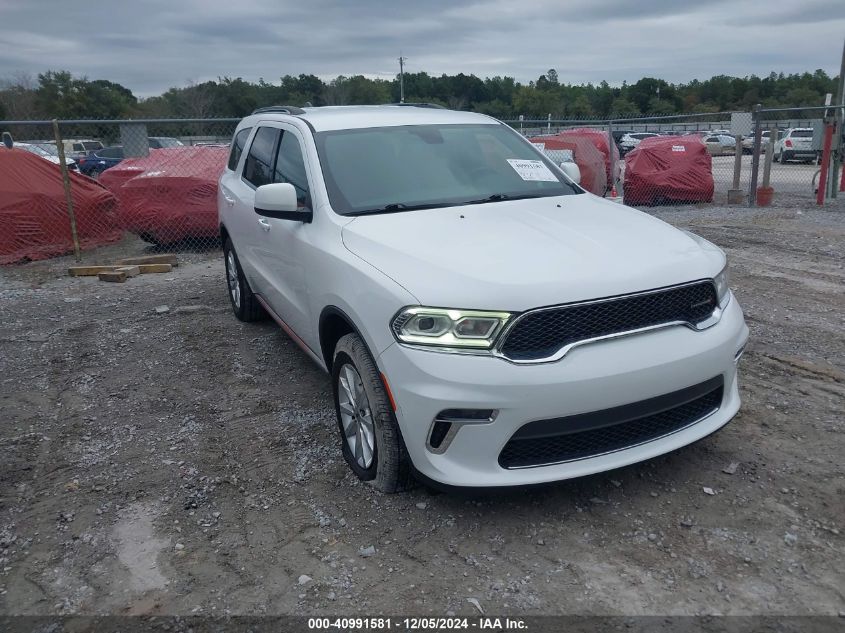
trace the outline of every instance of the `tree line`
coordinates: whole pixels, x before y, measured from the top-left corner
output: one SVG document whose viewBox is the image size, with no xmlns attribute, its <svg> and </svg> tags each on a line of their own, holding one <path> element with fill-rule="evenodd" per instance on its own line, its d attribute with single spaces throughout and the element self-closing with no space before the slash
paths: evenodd
<svg viewBox="0 0 845 633">
<path fill-rule="evenodd" d="M 617 86 L 601 83 L 574 84 L 561 82 L 557 70 L 551 69 L 525 85 L 508 76 L 480 77 L 465 74 L 432 76 L 425 72 L 404 74 L 405 102 L 430 102 L 452 108 L 482 112 L 501 119 L 546 118 L 549 114 L 556 119 L 627 117 L 648 114 L 702 113 L 751 109 L 759 102 L 765 107 L 823 106 L 826 92 L 836 94 L 838 79 L 820 70 L 796 74 L 770 73 L 767 77 L 718 75 L 708 79 L 675 84 L 649 77 Z M 400 79 L 374 79 L 362 76 L 339 76 L 328 82 L 310 74 L 284 75 L 276 84 L 260 78 L 257 83 L 229 77 L 171 88 L 161 95 L 138 99 L 131 90 L 113 81 L 76 76 L 67 71 L 49 71 L 36 75 L 19 74 L 0 80 L 0 120 L 52 119 L 177 118 L 243 117 L 258 107 L 277 104 L 302 105 L 337 105 L 394 103 L 400 101 Z"/>
</svg>

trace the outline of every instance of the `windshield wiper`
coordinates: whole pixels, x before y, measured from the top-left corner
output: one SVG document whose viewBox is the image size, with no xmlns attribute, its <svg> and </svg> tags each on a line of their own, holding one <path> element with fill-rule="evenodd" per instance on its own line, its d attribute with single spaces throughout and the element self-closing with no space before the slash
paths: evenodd
<svg viewBox="0 0 845 633">
<path fill-rule="evenodd" d="M 467 201 L 459 204 L 466 205 L 481 204 L 493 202 L 516 200 L 544 197 L 551 197 L 546 194 L 534 194 L 510 195 L 502 193 L 495 193 L 487 197 L 480 199 Z"/>
<path fill-rule="evenodd" d="M 401 203 L 391 203 L 382 207 L 352 212 L 345 214 L 349 216 L 358 216 L 374 214 L 379 214 L 400 212 L 416 210 L 438 208 L 450 205 L 442 203 L 409 204 Z"/>
</svg>

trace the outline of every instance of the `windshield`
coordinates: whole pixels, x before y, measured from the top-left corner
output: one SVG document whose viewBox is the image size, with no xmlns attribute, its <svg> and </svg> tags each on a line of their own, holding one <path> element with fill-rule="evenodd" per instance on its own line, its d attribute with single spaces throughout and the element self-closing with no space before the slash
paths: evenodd
<svg viewBox="0 0 845 633">
<path fill-rule="evenodd" d="M 539 153 L 519 135 L 505 125 L 432 125 L 387 127 L 328 131 L 314 134 L 332 208 L 340 214 L 358 214 L 439 207 L 522 198 L 556 196 L 583 193 L 563 177 L 549 159 Z"/>
<path fill-rule="evenodd" d="M 791 137 L 808 138 L 812 138 L 813 134 L 812 129 L 797 129 L 792 131 Z"/>
<path fill-rule="evenodd" d="M 42 157 L 49 158 L 51 155 L 45 150 L 40 147 L 35 145 L 23 144 L 17 144 L 14 146 L 19 148 Z"/>
<path fill-rule="evenodd" d="M 87 151 L 97 150 L 103 148 L 103 145 L 98 141 L 90 142 L 92 141 L 85 141 L 81 143 L 84 150 Z"/>
</svg>

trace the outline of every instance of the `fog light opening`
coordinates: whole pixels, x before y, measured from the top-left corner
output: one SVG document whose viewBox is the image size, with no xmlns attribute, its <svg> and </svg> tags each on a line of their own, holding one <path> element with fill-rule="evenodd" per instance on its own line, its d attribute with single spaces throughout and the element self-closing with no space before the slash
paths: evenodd
<svg viewBox="0 0 845 633">
<path fill-rule="evenodd" d="M 498 410 L 482 409 L 447 409 L 440 412 L 435 419 L 445 421 L 469 423 L 477 423 L 492 422 L 497 414 Z"/>
<path fill-rule="evenodd" d="M 452 423 L 440 420 L 436 420 L 432 428 L 429 440 L 430 446 L 435 449 L 439 449 L 452 427 Z"/>
<path fill-rule="evenodd" d="M 437 414 L 432 422 L 428 436 L 427 447 L 433 453 L 440 454 L 445 452 L 462 427 L 468 425 L 488 424 L 494 421 L 500 411 L 493 409 L 446 409 Z"/>
</svg>

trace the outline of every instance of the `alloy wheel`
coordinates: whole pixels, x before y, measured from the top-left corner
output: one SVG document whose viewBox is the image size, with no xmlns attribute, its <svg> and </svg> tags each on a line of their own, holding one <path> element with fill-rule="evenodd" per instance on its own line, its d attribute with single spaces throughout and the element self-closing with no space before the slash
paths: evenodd
<svg viewBox="0 0 845 633">
<path fill-rule="evenodd" d="M 351 454 L 358 465 L 364 469 L 369 469 L 373 462 L 375 447 L 375 437 L 373 419 L 368 399 L 360 376 L 356 369 L 350 364 L 345 364 L 340 370 L 338 378 L 338 402 L 344 437 Z"/>
<path fill-rule="evenodd" d="M 241 293 L 239 279 L 238 267 L 234 252 L 230 250 L 227 255 L 226 262 L 226 269 L 228 286 L 232 300 L 236 308 L 240 309 L 241 297 Z"/>
</svg>

